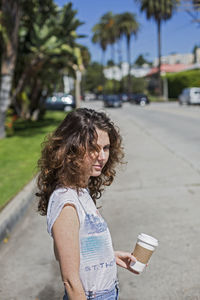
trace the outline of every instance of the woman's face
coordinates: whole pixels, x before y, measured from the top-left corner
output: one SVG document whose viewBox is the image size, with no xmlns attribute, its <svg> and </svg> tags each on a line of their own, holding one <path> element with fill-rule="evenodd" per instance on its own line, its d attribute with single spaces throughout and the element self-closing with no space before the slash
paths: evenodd
<svg viewBox="0 0 200 300">
<path fill-rule="evenodd" d="M 97 144 L 99 147 L 99 152 L 97 152 L 87 153 L 85 159 L 85 163 L 87 167 L 88 171 L 88 179 L 92 176 L 99 176 L 101 173 L 103 168 L 107 162 L 109 158 L 110 140 L 107 132 L 96 128 L 97 136 Z"/>
</svg>

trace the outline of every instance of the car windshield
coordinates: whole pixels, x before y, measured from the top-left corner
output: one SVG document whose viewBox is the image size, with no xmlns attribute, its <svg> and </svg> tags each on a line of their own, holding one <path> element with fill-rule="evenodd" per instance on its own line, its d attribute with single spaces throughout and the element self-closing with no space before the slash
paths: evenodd
<svg viewBox="0 0 200 300">
<path fill-rule="evenodd" d="M 119 100 L 119 96 L 115 95 L 108 95 L 106 98 L 106 100 L 110 100 L 109 101 L 111 100 L 114 101 L 118 101 Z"/>
</svg>

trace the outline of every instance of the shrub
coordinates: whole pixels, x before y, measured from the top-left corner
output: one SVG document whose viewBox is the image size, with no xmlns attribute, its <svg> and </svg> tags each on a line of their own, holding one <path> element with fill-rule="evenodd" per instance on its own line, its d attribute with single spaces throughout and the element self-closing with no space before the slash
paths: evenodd
<svg viewBox="0 0 200 300">
<path fill-rule="evenodd" d="M 169 98 L 177 98 L 178 96 L 184 88 L 191 87 L 200 87 L 200 70 L 198 69 L 194 69 L 196 70 L 190 70 L 177 73 L 173 73 L 169 74 L 166 75 L 168 82 L 168 88 Z"/>
</svg>

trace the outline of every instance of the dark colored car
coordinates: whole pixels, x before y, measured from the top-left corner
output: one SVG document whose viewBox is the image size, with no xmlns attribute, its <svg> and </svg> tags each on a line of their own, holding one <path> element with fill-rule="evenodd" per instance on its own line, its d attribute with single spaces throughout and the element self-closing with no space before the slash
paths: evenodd
<svg viewBox="0 0 200 300">
<path fill-rule="evenodd" d="M 69 94 L 61 93 L 56 93 L 52 96 L 47 98 L 45 102 L 45 108 L 48 110 L 56 110 L 69 111 L 75 108 L 75 101 L 73 96 Z"/>
<path fill-rule="evenodd" d="M 104 107 L 121 107 L 122 105 L 122 100 L 121 100 L 119 95 L 105 95 L 104 98 Z"/>
<path fill-rule="evenodd" d="M 150 101 L 148 97 L 146 96 L 148 95 L 142 94 L 133 94 L 129 96 L 131 98 L 129 98 L 130 103 L 139 105 L 144 106 L 150 103 Z"/>
<path fill-rule="evenodd" d="M 128 102 L 129 100 L 129 95 L 126 93 L 122 93 L 121 95 L 120 93 L 120 98 L 122 101 L 123 102 Z"/>
</svg>

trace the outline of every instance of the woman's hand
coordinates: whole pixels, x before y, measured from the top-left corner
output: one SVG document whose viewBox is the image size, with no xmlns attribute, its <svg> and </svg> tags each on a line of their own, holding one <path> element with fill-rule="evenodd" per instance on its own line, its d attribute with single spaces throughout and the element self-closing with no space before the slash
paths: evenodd
<svg viewBox="0 0 200 300">
<path fill-rule="evenodd" d="M 135 274 L 139 274 L 139 273 L 133 270 L 130 266 L 131 262 L 136 262 L 137 260 L 131 253 L 120 251 L 115 251 L 116 264 L 119 266 L 128 270 Z"/>
</svg>

